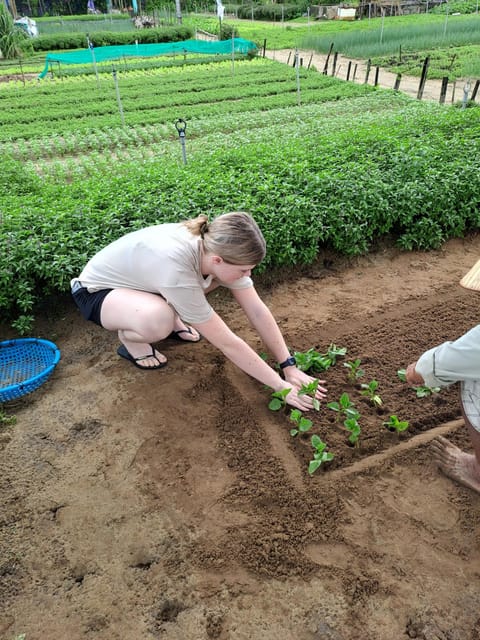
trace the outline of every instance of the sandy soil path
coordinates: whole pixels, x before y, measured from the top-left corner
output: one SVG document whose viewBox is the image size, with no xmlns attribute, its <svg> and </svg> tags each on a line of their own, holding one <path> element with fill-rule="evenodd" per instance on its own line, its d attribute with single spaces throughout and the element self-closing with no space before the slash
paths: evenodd
<svg viewBox="0 0 480 640">
<path fill-rule="evenodd" d="M 327 75 L 334 75 L 340 79 L 346 80 L 348 75 L 349 79 L 359 83 L 365 83 L 367 76 L 367 61 L 349 59 L 338 54 L 335 66 L 332 54 L 329 59 L 327 67 Z M 382 68 L 372 66 L 368 75 L 367 83 L 374 86 L 376 81 L 378 86 L 391 89 L 395 87 L 397 75 Z M 298 50 L 301 65 L 313 67 L 322 73 L 325 68 L 327 56 L 312 51 Z M 440 102 L 441 88 L 442 84 L 441 80 L 427 78 L 423 90 L 422 99 Z M 464 95 L 465 80 L 458 80 L 448 84 L 445 100 L 445 104 L 461 101 Z M 419 90 L 420 78 L 402 75 L 400 82 L 399 90 L 417 99 Z M 265 50 L 265 56 L 271 59 L 294 65 L 295 49 L 271 50 Z"/>
</svg>

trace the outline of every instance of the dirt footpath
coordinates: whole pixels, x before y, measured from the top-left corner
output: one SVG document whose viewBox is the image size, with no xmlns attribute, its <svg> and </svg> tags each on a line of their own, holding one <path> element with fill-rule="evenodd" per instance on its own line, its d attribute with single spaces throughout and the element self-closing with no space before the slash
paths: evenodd
<svg viewBox="0 0 480 640">
<path fill-rule="evenodd" d="M 335 75 L 338 79 L 346 80 L 348 75 L 350 80 L 360 83 L 365 83 L 367 76 L 367 62 L 360 60 L 351 60 L 338 54 L 334 68 L 334 56 L 330 55 L 327 67 L 327 75 Z M 298 50 L 301 65 L 316 69 L 320 72 L 324 72 L 327 56 L 312 51 Z M 445 104 L 462 101 L 464 93 L 465 79 L 448 83 Z M 442 80 L 426 79 L 421 99 L 440 101 L 441 90 Z M 400 81 L 399 90 L 417 99 L 419 90 L 420 78 L 403 75 Z M 289 49 L 282 50 L 266 50 L 265 56 L 271 59 L 294 65 L 295 50 Z M 391 89 L 395 87 L 397 74 L 378 67 L 378 77 L 377 82 L 378 86 Z M 372 65 L 366 82 L 371 85 L 375 85 L 377 68 Z"/>
</svg>

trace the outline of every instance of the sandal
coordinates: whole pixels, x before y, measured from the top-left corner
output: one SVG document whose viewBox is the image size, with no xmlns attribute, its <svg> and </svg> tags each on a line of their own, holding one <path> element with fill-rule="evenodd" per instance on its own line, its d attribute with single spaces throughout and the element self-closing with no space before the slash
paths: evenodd
<svg viewBox="0 0 480 640">
<path fill-rule="evenodd" d="M 122 343 L 117 350 L 117 354 L 133 363 L 137 368 L 144 370 L 154 370 L 162 368 L 166 366 L 167 361 L 161 362 L 155 354 L 154 346 L 150 345 L 153 353 L 142 356 L 135 358 L 131 355 Z M 158 364 L 153 366 L 143 366 L 139 363 L 144 360 L 154 357 Z"/>
<path fill-rule="evenodd" d="M 191 327 L 187 327 L 181 330 L 173 331 L 167 336 L 167 339 L 175 339 L 182 342 L 190 342 L 195 343 L 201 341 L 201 336 L 199 333 L 198 339 L 190 340 L 181 337 L 181 334 L 185 334 L 194 335 Z"/>
</svg>

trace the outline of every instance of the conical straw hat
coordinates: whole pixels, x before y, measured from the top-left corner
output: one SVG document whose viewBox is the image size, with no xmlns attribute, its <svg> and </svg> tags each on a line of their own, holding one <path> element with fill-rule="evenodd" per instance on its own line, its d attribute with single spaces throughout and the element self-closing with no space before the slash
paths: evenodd
<svg viewBox="0 0 480 640">
<path fill-rule="evenodd" d="M 461 286 L 467 289 L 476 291 L 480 291 L 480 259 L 465 275 L 460 282 Z"/>
</svg>

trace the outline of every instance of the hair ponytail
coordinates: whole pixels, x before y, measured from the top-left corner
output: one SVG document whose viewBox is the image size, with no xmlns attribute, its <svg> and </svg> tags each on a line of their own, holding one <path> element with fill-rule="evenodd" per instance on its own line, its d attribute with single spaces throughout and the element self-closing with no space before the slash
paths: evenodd
<svg viewBox="0 0 480 640">
<path fill-rule="evenodd" d="M 231 212 L 219 216 L 210 222 L 205 214 L 201 214 L 197 218 L 189 220 L 184 223 L 192 234 L 200 236 L 203 242 L 204 250 L 208 253 L 219 256 L 224 259 L 227 263 L 239 265 L 255 265 L 260 263 L 266 255 L 266 244 L 261 231 L 254 219 L 247 212 Z"/>
</svg>

